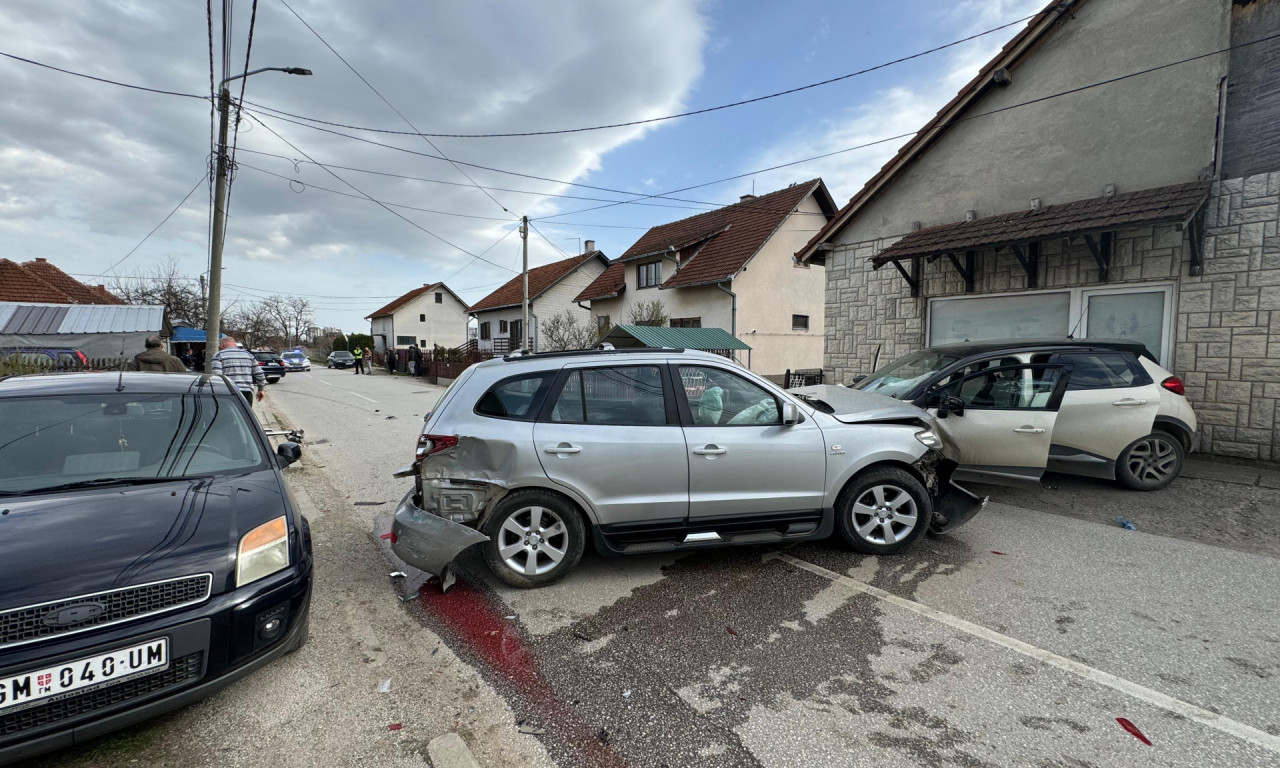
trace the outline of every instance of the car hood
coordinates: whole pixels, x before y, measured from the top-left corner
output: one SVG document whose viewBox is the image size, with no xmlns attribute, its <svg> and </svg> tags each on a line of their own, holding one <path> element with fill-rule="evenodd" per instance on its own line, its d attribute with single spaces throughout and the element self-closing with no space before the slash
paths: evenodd
<svg viewBox="0 0 1280 768">
<path fill-rule="evenodd" d="M 269 469 L 244 474 L 149 485 L 100 488 L 0 499 L 0 557 L 0 610 L 200 573 L 213 573 L 213 594 L 233 589 L 236 548 L 240 537 L 254 527 L 281 515 L 287 508 L 279 482 Z"/>
<path fill-rule="evenodd" d="M 928 424 L 934 420 L 927 412 L 915 405 L 882 395 L 835 385 L 812 385 L 788 390 L 791 394 L 802 395 L 823 401 L 833 409 L 831 416 L 844 423 L 859 423 L 916 419 Z"/>
</svg>

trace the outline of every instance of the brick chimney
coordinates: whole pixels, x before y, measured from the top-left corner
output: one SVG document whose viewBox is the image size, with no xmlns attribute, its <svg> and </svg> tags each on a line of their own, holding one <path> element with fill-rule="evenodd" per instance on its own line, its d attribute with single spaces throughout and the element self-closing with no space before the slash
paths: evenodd
<svg viewBox="0 0 1280 768">
<path fill-rule="evenodd" d="M 596 250 L 595 247 L 595 241 L 589 239 L 584 241 L 583 246 L 583 254 L 591 253 Z"/>
<path fill-rule="evenodd" d="M 740 196 L 740 202 L 746 202 L 757 198 L 754 194 L 745 194 Z"/>
</svg>

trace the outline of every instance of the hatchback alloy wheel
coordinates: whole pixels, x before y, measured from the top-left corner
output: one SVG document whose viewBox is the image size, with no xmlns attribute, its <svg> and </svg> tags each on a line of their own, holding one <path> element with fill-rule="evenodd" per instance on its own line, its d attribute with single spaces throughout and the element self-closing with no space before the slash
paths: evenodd
<svg viewBox="0 0 1280 768">
<path fill-rule="evenodd" d="M 1164 432 L 1154 432 L 1128 445 L 1117 462 L 1116 476 L 1127 487 L 1138 490 L 1157 490 L 1165 487 L 1180 474 L 1184 458 L 1184 448 L 1176 438 Z"/>
</svg>

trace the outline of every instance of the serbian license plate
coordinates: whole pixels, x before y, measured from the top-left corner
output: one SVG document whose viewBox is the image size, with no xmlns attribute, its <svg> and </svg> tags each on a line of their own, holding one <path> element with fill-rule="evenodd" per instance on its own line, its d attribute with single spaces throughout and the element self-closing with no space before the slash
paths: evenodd
<svg viewBox="0 0 1280 768">
<path fill-rule="evenodd" d="M 0 713 L 22 709 L 89 689 L 99 688 L 167 669 L 170 665 L 168 638 L 160 638 L 141 644 L 10 677 L 0 677 Z"/>
</svg>

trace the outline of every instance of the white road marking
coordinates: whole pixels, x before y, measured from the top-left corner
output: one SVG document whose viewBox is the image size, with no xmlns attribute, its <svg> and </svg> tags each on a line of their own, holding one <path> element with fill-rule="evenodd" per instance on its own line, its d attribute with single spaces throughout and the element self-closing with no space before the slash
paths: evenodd
<svg viewBox="0 0 1280 768">
<path fill-rule="evenodd" d="M 356 392 L 351 391 L 347 390 L 349 393 L 366 400 L 372 403 L 376 403 L 377 401 L 373 399 Z"/>
<path fill-rule="evenodd" d="M 894 594 L 784 553 L 770 553 L 765 559 L 776 559 L 887 603 L 979 638 L 999 645 L 1036 660 L 1141 700 L 1147 703 L 1280 754 L 1280 737 L 1164 694 L 1139 684 L 1059 655 L 909 599 Z"/>
<path fill-rule="evenodd" d="M 325 380 L 308 376 L 309 381 L 313 379 L 327 386 L 334 386 L 329 382 L 325 381 Z"/>
</svg>

